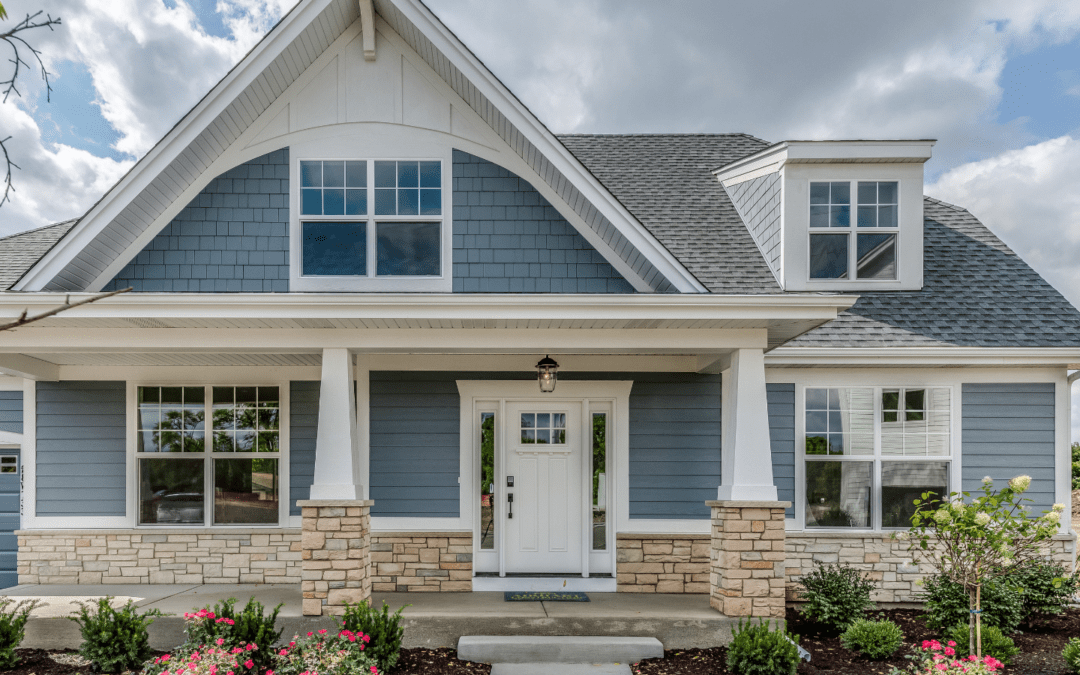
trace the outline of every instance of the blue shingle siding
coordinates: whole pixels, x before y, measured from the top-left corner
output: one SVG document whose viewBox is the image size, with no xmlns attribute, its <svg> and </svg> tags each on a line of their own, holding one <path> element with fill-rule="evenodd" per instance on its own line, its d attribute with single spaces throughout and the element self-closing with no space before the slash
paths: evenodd
<svg viewBox="0 0 1080 675">
<path fill-rule="evenodd" d="M 104 289 L 111 290 L 132 286 L 136 291 L 151 292 L 287 292 L 289 287 L 289 152 L 286 147 L 231 169 L 215 179 L 120 272 Z"/>
<path fill-rule="evenodd" d="M 786 514 L 788 518 L 794 518 L 795 486 L 795 384 L 772 383 L 767 385 L 767 394 L 769 425 L 774 481 L 777 488 L 778 500 L 792 502 L 792 506 L 787 509 Z"/>
<path fill-rule="evenodd" d="M 962 490 L 977 494 L 984 476 L 991 476 L 999 486 L 1016 475 L 1025 474 L 1032 476 L 1032 484 L 1025 496 L 1032 500 L 1029 507 L 1036 515 L 1053 506 L 1055 494 L 1055 385 L 1051 383 L 1009 383 L 1005 384 L 962 384 Z"/>
<path fill-rule="evenodd" d="M 0 431 L 4 431 L 19 434 L 23 433 L 23 391 L 0 391 Z"/>
<path fill-rule="evenodd" d="M 711 514 L 704 501 L 716 499 L 721 476 L 721 376 L 680 373 L 641 373 L 637 374 L 610 375 L 605 379 L 634 379 L 629 401 L 629 514 L 630 519 L 709 519 Z"/>
<path fill-rule="evenodd" d="M 290 515 L 297 516 L 301 515 L 301 509 L 296 504 L 297 500 L 309 499 L 314 473 L 320 390 L 320 381 L 292 381 L 290 385 L 290 450 L 289 454 L 290 486 L 289 495 Z"/>
<path fill-rule="evenodd" d="M 122 382 L 37 382 L 36 453 L 37 490 L 36 510 L 37 516 L 124 516 L 126 511 L 126 384 Z"/>
<path fill-rule="evenodd" d="M 453 288 L 454 292 L 537 293 L 633 293 L 634 289 L 529 183 L 504 168 L 456 149 L 453 154 Z"/>
</svg>

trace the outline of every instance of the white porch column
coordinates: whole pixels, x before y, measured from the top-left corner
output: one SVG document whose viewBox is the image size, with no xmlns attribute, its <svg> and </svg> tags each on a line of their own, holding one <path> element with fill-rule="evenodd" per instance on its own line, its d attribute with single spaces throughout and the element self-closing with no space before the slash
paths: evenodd
<svg viewBox="0 0 1080 675">
<path fill-rule="evenodd" d="M 362 500 L 364 496 L 356 454 L 357 440 L 356 403 L 354 394 L 353 369 L 350 352 L 345 348 L 323 349 L 322 358 L 322 368 L 314 477 L 310 495 L 310 500 Z"/>
<path fill-rule="evenodd" d="M 718 499 L 724 501 L 776 501 L 778 497 L 773 478 L 763 349 L 737 349 L 732 352 L 722 371 L 722 482 L 718 490 Z"/>
</svg>

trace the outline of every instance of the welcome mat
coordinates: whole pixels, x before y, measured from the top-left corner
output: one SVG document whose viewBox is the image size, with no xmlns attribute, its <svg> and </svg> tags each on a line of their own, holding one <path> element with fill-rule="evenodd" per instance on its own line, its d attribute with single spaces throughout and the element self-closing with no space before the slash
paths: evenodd
<svg viewBox="0 0 1080 675">
<path fill-rule="evenodd" d="M 551 602 L 591 602 L 586 593 L 582 592 L 523 592 L 504 592 L 504 601 L 509 602 L 522 602 L 537 601 L 542 602 L 546 601 Z"/>
</svg>

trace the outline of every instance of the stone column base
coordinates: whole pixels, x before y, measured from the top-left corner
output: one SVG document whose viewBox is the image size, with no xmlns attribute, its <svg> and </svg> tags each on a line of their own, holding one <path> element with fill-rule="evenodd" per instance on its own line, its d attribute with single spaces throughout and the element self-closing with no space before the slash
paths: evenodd
<svg viewBox="0 0 1080 675">
<path fill-rule="evenodd" d="M 296 503 L 302 508 L 302 575 L 303 615 L 309 616 L 344 613 L 345 603 L 355 604 L 368 599 L 371 595 L 370 506 L 374 503 L 369 500 L 301 500 Z"/>
<path fill-rule="evenodd" d="M 785 615 L 786 556 L 785 551 L 785 510 L 791 502 L 755 501 L 708 501 L 707 505 L 712 508 L 712 541 L 710 580 L 710 605 L 727 616 L 750 616 L 783 619 Z"/>
</svg>

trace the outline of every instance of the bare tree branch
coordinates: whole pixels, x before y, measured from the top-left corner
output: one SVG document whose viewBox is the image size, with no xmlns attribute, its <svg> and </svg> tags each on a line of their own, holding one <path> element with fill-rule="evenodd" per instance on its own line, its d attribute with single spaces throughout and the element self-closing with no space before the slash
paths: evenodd
<svg viewBox="0 0 1080 675">
<path fill-rule="evenodd" d="M 120 294 L 132 291 L 132 287 L 100 294 L 74 302 L 70 302 L 70 296 L 66 297 L 64 304 L 51 310 L 38 314 L 32 316 L 28 316 L 28 310 L 24 310 L 20 316 L 16 321 L 0 325 L 0 332 L 8 330 L 12 330 L 55 315 L 78 306 L 89 304 L 100 300 Z"/>
</svg>

